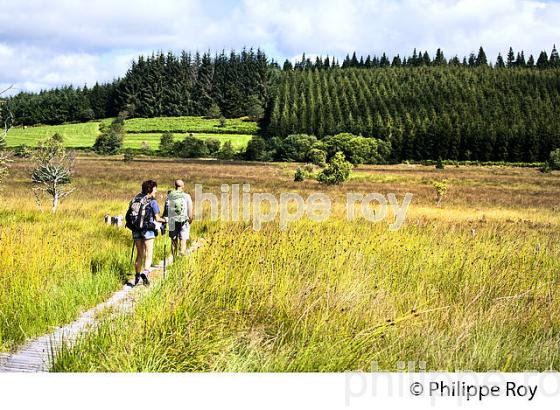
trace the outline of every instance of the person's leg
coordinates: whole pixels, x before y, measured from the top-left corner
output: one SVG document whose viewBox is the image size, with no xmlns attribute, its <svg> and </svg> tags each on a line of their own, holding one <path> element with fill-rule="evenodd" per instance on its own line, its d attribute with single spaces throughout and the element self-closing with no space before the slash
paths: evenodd
<svg viewBox="0 0 560 410">
<path fill-rule="evenodd" d="M 177 256 L 178 236 L 171 236 L 171 244 L 173 258 Z"/>
<path fill-rule="evenodd" d="M 151 239 L 146 239 L 144 242 L 144 249 L 145 255 L 144 266 L 144 270 L 148 270 L 151 268 L 152 264 L 153 256 L 154 240 L 153 238 Z"/>
<path fill-rule="evenodd" d="M 185 256 L 187 252 L 187 242 L 189 238 L 190 234 L 190 225 L 186 222 L 182 227 L 179 235 L 180 241 L 181 256 Z"/>
<path fill-rule="evenodd" d="M 142 261 L 144 257 L 144 246 L 143 242 L 145 242 L 141 239 L 136 239 L 135 241 L 136 251 L 135 270 L 136 274 L 139 274 L 142 270 Z"/>
</svg>

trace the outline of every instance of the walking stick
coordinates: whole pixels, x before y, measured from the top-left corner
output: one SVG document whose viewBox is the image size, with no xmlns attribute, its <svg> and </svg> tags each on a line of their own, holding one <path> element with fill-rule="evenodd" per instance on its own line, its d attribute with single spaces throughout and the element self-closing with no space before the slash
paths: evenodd
<svg viewBox="0 0 560 410">
<path fill-rule="evenodd" d="M 167 260 L 166 245 L 167 243 L 164 236 L 164 251 L 163 268 L 163 277 L 165 280 L 166 274 L 166 268 Z"/>
<path fill-rule="evenodd" d="M 132 273 L 132 266 L 133 262 L 134 250 L 135 242 L 133 238 L 132 243 L 131 250 L 131 254 L 130 258 L 128 275 L 130 276 Z M 130 282 L 127 281 L 126 284 L 130 286 Z"/>
</svg>

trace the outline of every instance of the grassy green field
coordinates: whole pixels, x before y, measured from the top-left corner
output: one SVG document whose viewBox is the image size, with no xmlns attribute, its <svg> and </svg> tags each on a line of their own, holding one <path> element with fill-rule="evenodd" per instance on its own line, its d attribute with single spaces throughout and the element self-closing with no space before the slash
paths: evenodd
<svg viewBox="0 0 560 410">
<path fill-rule="evenodd" d="M 78 159 L 75 183 L 80 190 L 63 204 L 55 221 L 35 208 L 28 182 L 28 163 L 17 160 L 2 197 L 7 209 L 1 220 L 0 270 L 4 281 L 0 293 L 0 334 L 4 350 L 21 343 L 25 335 L 31 336 L 70 319 L 117 287 L 126 269 L 128 232 L 102 225 L 103 213 L 124 213 L 127 202 L 145 178 L 155 178 L 164 193 L 176 177 L 184 178 L 191 193 L 196 182 L 204 185 L 204 192 L 218 192 L 222 183 L 251 183 L 251 192 L 298 192 L 305 196 L 318 192 L 326 193 L 333 199 L 333 216 L 322 224 L 303 219 L 282 232 L 274 220 L 255 233 L 248 224 L 204 220 L 195 224 L 193 235 L 205 237 L 206 245 L 192 257 L 174 265 L 168 277 L 153 287 L 132 314 L 107 322 L 58 357 L 54 371 L 325 371 L 368 370 L 375 360 L 383 370 L 396 370 L 399 361 L 425 361 L 428 370 L 498 370 L 511 371 L 560 369 L 560 224 L 557 199 L 560 195 L 560 173 L 543 174 L 536 170 L 516 168 L 448 167 L 441 171 L 417 165 L 367 166 L 355 169 L 355 177 L 341 187 L 325 187 L 314 181 L 292 182 L 296 164 L 262 164 L 142 159 L 128 164 L 113 158 L 83 157 Z M 400 231 L 390 232 L 386 224 L 345 220 L 344 197 L 349 192 L 414 193 L 405 224 Z M 434 205 L 434 188 L 426 182 L 446 178 L 451 181 L 448 196 L 440 207 Z"/>
<path fill-rule="evenodd" d="M 156 118 L 133 118 L 126 121 L 126 128 L 127 132 L 136 133 L 152 133 L 156 132 L 161 133 L 166 131 L 180 133 L 203 133 L 226 134 L 256 134 L 258 130 L 258 125 L 254 122 L 241 119 L 226 119 L 224 126 L 220 126 L 220 121 L 216 119 L 209 119 L 202 117 L 158 117 Z"/>
<path fill-rule="evenodd" d="M 205 139 L 218 139 L 222 144 L 227 141 L 231 142 L 234 149 L 235 150 L 239 151 L 245 148 L 252 137 L 252 135 L 235 134 L 218 134 L 196 133 L 180 134 L 174 133 L 175 141 L 182 140 L 187 136 L 191 134 L 196 138 Z M 138 149 L 142 148 L 144 142 L 147 143 L 151 150 L 154 150 L 159 148 L 161 133 L 141 133 L 135 134 L 131 133 L 127 133 L 123 144 L 124 148 L 129 148 Z"/>
<path fill-rule="evenodd" d="M 15 147 L 24 144 L 31 146 L 36 146 L 38 142 L 46 139 L 57 133 L 63 136 L 65 143 L 67 147 L 75 148 L 92 147 L 99 132 L 99 122 L 88 122 L 77 124 L 69 124 L 50 126 L 15 127 L 10 130 L 7 136 L 6 141 L 8 147 Z"/>
<path fill-rule="evenodd" d="M 222 142 L 230 141 L 236 151 L 245 148 L 252 135 L 258 132 L 258 125 L 254 122 L 237 119 L 226 119 L 224 127 L 220 125 L 219 120 L 209 119 L 201 117 L 162 117 L 148 119 L 142 118 L 126 119 L 125 126 L 126 133 L 124 143 L 124 148 L 134 148 L 138 149 L 142 147 L 142 142 L 146 141 L 152 150 L 158 150 L 161 133 L 169 131 L 175 133 L 175 139 L 181 139 L 191 133 L 195 136 L 203 139 L 214 138 Z M 6 141 L 8 147 L 16 147 L 23 144 L 30 146 L 36 146 L 38 142 L 58 133 L 63 136 L 67 147 L 76 148 L 89 148 L 93 146 L 101 125 L 110 125 L 111 119 L 84 123 L 49 126 L 15 127 L 9 131 Z"/>
</svg>

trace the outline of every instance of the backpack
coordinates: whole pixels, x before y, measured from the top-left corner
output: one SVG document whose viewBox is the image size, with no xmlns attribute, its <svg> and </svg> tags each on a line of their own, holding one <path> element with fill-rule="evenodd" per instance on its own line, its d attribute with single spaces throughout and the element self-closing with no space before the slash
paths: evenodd
<svg viewBox="0 0 560 410">
<path fill-rule="evenodd" d="M 153 217 L 153 211 L 151 205 L 151 200 L 147 195 L 139 194 L 130 202 L 125 218 L 127 228 L 133 231 L 139 231 L 154 230 L 156 225 L 151 220 Z"/>
<path fill-rule="evenodd" d="M 187 210 L 186 206 L 187 194 L 183 192 L 178 190 L 173 190 L 168 195 L 166 206 L 167 204 L 167 215 L 173 220 L 175 224 L 183 225 L 188 219 Z"/>
</svg>

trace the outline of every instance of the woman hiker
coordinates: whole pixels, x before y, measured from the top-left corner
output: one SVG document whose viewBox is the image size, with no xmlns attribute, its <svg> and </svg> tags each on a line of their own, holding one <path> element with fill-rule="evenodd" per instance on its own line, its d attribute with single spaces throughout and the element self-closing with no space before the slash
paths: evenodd
<svg viewBox="0 0 560 410">
<path fill-rule="evenodd" d="M 157 190 L 157 182 L 152 180 L 147 180 L 142 183 L 142 191 L 134 197 L 130 203 L 126 216 L 126 226 L 131 230 L 137 253 L 135 264 L 135 280 L 132 286 L 136 286 L 142 278 L 144 285 L 149 285 L 148 273 L 152 264 L 153 256 L 154 241 L 156 237 L 156 231 L 160 228 L 162 223 L 166 223 L 166 219 L 160 216 L 160 209 L 155 197 Z"/>
</svg>

